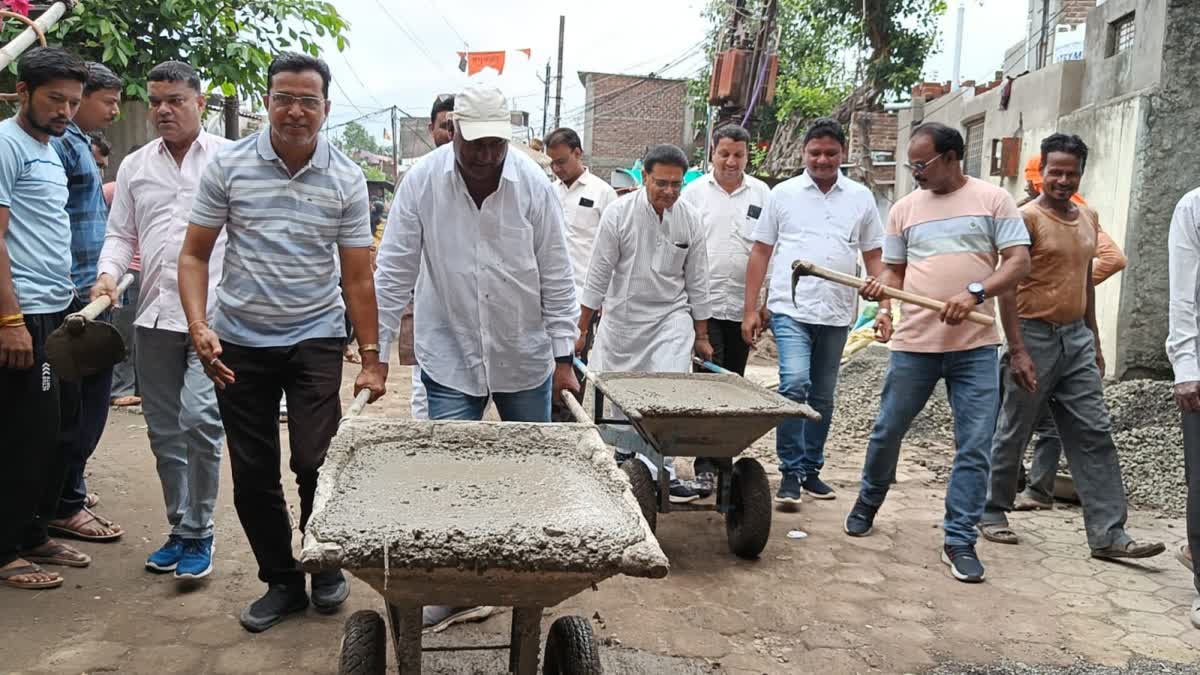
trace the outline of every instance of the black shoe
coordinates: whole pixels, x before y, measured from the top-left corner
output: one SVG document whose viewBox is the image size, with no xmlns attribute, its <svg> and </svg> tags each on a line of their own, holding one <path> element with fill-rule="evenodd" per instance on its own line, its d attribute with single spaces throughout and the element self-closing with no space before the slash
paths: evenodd
<svg viewBox="0 0 1200 675">
<path fill-rule="evenodd" d="M 669 494 L 669 501 L 673 503 L 688 503 L 700 499 L 700 492 L 693 484 L 677 479 L 670 481 Z"/>
<path fill-rule="evenodd" d="M 782 504 L 800 504 L 802 499 L 801 489 L 801 485 L 798 475 L 791 473 L 785 473 L 782 477 L 780 485 L 775 498 L 775 502 Z"/>
<path fill-rule="evenodd" d="M 806 476 L 801 485 L 804 491 L 814 498 L 821 500 L 829 500 L 836 499 L 836 495 L 834 489 L 820 479 L 818 475 L 814 474 Z"/>
<path fill-rule="evenodd" d="M 858 499 L 850 512 L 847 516 L 844 523 L 844 530 L 847 535 L 857 537 L 861 537 L 869 535 L 873 527 L 873 521 L 878 509 L 867 504 Z"/>
<path fill-rule="evenodd" d="M 283 620 L 286 614 L 303 611 L 309 605 L 309 599 L 302 585 L 271 584 L 265 594 L 241 612 L 240 623 L 249 632 L 258 633 L 266 630 Z"/>
<path fill-rule="evenodd" d="M 341 570 L 327 570 L 312 574 L 311 591 L 311 600 L 315 610 L 321 613 L 334 613 L 348 597 L 350 592 L 349 585 Z"/>
<path fill-rule="evenodd" d="M 976 553 L 973 545 L 967 544 L 951 545 L 947 544 L 943 548 L 941 560 L 949 566 L 953 575 L 957 580 L 969 583 L 978 583 L 984 580 L 985 570 Z"/>
<path fill-rule="evenodd" d="M 711 472 L 702 472 L 697 474 L 694 484 L 699 493 L 701 499 L 705 499 L 712 495 L 715 489 L 716 479 L 716 474 Z"/>
</svg>

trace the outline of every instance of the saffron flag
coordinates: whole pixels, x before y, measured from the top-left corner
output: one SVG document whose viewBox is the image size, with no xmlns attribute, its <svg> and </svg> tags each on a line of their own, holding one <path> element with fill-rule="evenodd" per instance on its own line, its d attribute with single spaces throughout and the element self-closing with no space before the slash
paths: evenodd
<svg viewBox="0 0 1200 675">
<path fill-rule="evenodd" d="M 492 68 L 499 74 L 503 73 L 507 59 L 508 51 L 474 51 L 470 52 L 457 52 L 460 59 L 459 70 L 470 76 L 477 74 L 486 68 Z M 527 59 L 531 58 L 531 48 L 512 50 L 512 51 L 523 56 Z"/>
</svg>

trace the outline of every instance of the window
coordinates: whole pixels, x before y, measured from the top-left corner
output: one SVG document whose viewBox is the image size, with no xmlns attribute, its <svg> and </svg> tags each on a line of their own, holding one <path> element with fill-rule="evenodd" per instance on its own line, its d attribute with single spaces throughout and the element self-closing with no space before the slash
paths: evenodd
<svg viewBox="0 0 1200 675">
<path fill-rule="evenodd" d="M 1109 30 L 1107 56 L 1113 56 L 1133 46 L 1135 35 L 1135 13 L 1131 12 L 1110 23 Z"/>
<path fill-rule="evenodd" d="M 966 161 L 965 170 L 968 175 L 978 178 L 982 177 L 982 164 L 984 145 L 984 119 L 980 118 L 974 121 L 966 123 L 966 136 L 965 143 Z"/>
</svg>

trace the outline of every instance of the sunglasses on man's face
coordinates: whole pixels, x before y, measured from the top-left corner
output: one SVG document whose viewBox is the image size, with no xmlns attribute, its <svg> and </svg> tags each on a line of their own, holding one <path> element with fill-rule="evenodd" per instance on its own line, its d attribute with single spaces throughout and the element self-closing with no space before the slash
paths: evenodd
<svg viewBox="0 0 1200 675">
<path fill-rule="evenodd" d="M 909 163 L 909 162 L 904 163 L 905 167 L 912 172 L 919 173 L 923 173 L 938 159 L 942 157 L 945 153 L 939 153 L 928 160 Z"/>
</svg>

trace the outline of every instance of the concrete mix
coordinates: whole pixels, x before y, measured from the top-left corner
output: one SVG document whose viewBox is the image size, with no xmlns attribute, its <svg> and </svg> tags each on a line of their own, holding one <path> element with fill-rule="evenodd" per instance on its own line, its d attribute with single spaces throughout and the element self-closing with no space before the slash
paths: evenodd
<svg viewBox="0 0 1200 675">
<path fill-rule="evenodd" d="M 344 428 L 332 445 L 326 471 L 337 472 L 333 480 L 323 480 L 308 533 L 319 545 L 340 547 L 340 564 L 353 568 L 385 568 L 384 548 L 389 568 L 574 572 L 600 572 L 598 579 L 628 568 L 628 552 L 648 539 L 631 496 L 626 501 L 626 485 L 606 449 L 590 427 L 570 425 L 508 424 L 488 423 L 409 423 L 358 419 Z"/>
<path fill-rule="evenodd" d="M 1182 512 L 1187 497 L 1183 477 L 1182 436 L 1178 411 L 1174 404 L 1171 381 L 1132 380 L 1106 383 L 1105 398 L 1111 416 L 1129 501 L 1134 506 L 1161 510 L 1174 514 Z M 887 348 L 872 346 L 858 354 L 841 368 L 831 436 L 835 438 L 851 438 L 865 443 L 879 412 L 879 401 L 888 360 Z M 906 439 L 906 447 L 919 449 L 918 462 L 928 467 L 943 481 L 948 478 L 953 456 L 953 420 L 943 384 L 939 383 L 926 408 L 915 420 Z"/>
<path fill-rule="evenodd" d="M 635 373 L 608 373 L 598 376 L 602 385 L 626 412 L 636 409 L 648 417 L 724 417 L 795 414 L 799 406 L 774 392 L 764 389 L 736 375 L 661 373 L 650 375 Z"/>
</svg>

